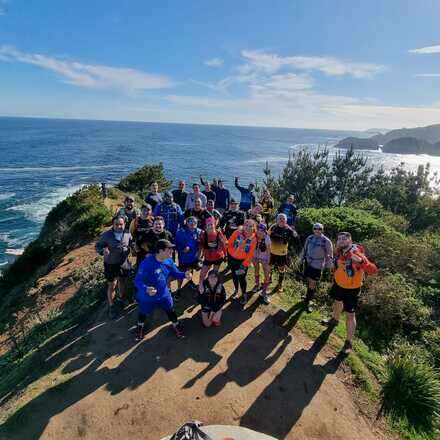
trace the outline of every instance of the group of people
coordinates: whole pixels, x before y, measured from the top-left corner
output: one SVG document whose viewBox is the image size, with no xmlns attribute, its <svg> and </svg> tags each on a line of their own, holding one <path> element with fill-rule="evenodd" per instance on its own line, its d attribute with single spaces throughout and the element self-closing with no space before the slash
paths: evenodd
<svg viewBox="0 0 440 440">
<path fill-rule="evenodd" d="M 129 257 L 130 253 L 136 256 L 136 273 L 134 282 L 138 307 L 137 341 L 142 339 L 153 310 L 158 306 L 166 312 L 177 337 L 185 337 L 173 304 L 180 299 L 184 281 L 193 289 L 201 306 L 202 323 L 206 327 L 221 325 L 222 309 L 227 300 L 223 280 L 226 272 L 231 271 L 234 288 L 232 299 L 236 299 L 241 291 L 240 304 L 245 305 L 248 300 L 247 274 L 249 267 L 253 264 L 255 284 L 249 293 L 259 293 L 263 304 L 270 304 L 269 286 L 277 272 L 278 278 L 274 291 L 282 291 L 285 274 L 289 266 L 290 248 L 300 240 L 294 226 L 298 218 L 294 195 L 290 195 L 274 214 L 274 200 L 266 188 L 257 199 L 252 182 L 246 187 L 240 186 L 237 177 L 234 182 L 241 196 L 239 201 L 231 197 L 222 180 L 205 181 L 200 177 L 204 191 L 197 182 L 192 185 L 192 192 L 187 193 L 185 181 L 181 180 L 174 191 L 160 192 L 158 182 L 153 182 L 140 209 L 136 208 L 134 196 L 126 196 L 123 206 L 115 215 L 111 229 L 103 233 L 96 243 L 96 251 L 104 257 L 104 274 L 108 282 L 107 297 L 111 319 L 115 317 L 118 303 L 126 299 L 127 279 L 132 269 Z M 313 299 L 324 268 L 335 271 L 331 295 L 335 301 L 333 317 L 322 324 L 336 326 L 342 312 L 346 312 L 347 326 L 347 339 L 344 346 L 346 353 L 351 350 L 356 323 L 355 310 L 365 272 L 374 272 L 376 268 L 366 257 L 361 246 L 353 244 L 349 232 L 338 233 L 335 253 L 331 240 L 325 236 L 323 224 L 317 223 L 313 226 L 313 233 L 307 238 L 300 254 L 307 285 L 304 306 L 307 312 L 312 312 Z M 177 280 L 177 290 L 171 293 L 170 280 Z M 194 283 L 194 273 L 199 271 L 198 283 Z M 226 262 L 226 269 L 221 274 L 220 267 Z"/>
</svg>

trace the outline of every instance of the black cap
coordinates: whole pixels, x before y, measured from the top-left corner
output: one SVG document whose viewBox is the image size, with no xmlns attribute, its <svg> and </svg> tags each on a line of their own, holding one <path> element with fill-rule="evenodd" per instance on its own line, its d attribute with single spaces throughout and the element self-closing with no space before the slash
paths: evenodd
<svg viewBox="0 0 440 440">
<path fill-rule="evenodd" d="M 233 198 L 231 198 L 230 201 L 231 205 L 233 203 L 239 203 Z"/>
<path fill-rule="evenodd" d="M 168 240 L 164 239 L 159 239 L 156 245 L 157 252 L 158 251 L 163 250 L 171 248 L 175 248 L 175 245 L 173 244 Z"/>
</svg>

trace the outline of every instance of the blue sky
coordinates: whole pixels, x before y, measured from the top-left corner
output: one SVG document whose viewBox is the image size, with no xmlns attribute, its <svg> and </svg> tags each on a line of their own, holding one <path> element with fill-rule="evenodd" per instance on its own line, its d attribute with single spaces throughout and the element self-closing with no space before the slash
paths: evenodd
<svg viewBox="0 0 440 440">
<path fill-rule="evenodd" d="M 268 0 L 174 1 L 132 0 L 125 2 L 110 0 L 0 0 L 0 115 L 56 117 L 319 128 L 364 129 L 375 127 L 389 128 L 440 123 L 440 2 L 436 0 L 371 0 L 367 1 L 339 0 Z"/>
</svg>

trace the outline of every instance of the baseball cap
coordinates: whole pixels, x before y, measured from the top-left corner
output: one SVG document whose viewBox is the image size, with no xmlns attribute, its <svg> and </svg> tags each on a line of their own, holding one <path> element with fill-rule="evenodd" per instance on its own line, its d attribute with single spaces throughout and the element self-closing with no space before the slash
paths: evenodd
<svg viewBox="0 0 440 440">
<path fill-rule="evenodd" d="M 324 228 L 323 224 L 319 223 L 315 223 L 314 225 L 313 223 L 313 229 L 318 229 L 323 230 Z"/>
<path fill-rule="evenodd" d="M 264 231 L 268 230 L 267 229 L 267 225 L 263 223 L 259 223 L 258 225 L 258 229 Z"/>
<path fill-rule="evenodd" d="M 233 198 L 231 198 L 230 201 L 231 204 L 236 203 L 238 203 L 238 201 L 237 201 Z"/>
<path fill-rule="evenodd" d="M 173 244 L 168 240 L 164 239 L 159 239 L 156 245 L 157 252 L 158 251 L 163 250 L 171 248 L 175 248 L 175 245 Z"/>
</svg>

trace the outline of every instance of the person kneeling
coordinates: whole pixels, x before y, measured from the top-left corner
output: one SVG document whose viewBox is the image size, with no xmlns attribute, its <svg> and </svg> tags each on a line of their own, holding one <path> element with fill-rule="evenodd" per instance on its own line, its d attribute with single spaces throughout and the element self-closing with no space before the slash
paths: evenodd
<svg viewBox="0 0 440 440">
<path fill-rule="evenodd" d="M 141 264 L 135 278 L 135 285 L 137 289 L 138 315 L 138 322 L 136 336 L 136 340 L 142 340 L 144 335 L 145 320 L 150 316 L 156 307 L 162 308 L 167 314 L 177 337 L 182 339 L 184 336 L 183 329 L 178 320 L 174 307 L 173 299 L 168 286 L 168 281 L 170 277 L 180 280 L 185 278 L 191 280 L 191 273 L 179 271 L 176 266 L 171 257 L 173 252 L 174 246 L 170 241 L 163 239 L 159 239 L 156 245 L 156 253 L 147 257 Z"/>
<path fill-rule="evenodd" d="M 220 326 L 222 314 L 222 308 L 226 301 L 226 292 L 224 286 L 220 281 L 218 272 L 214 270 L 209 272 L 208 277 L 203 283 L 203 289 L 200 294 L 199 301 L 202 307 L 202 322 L 205 327 Z"/>
</svg>

